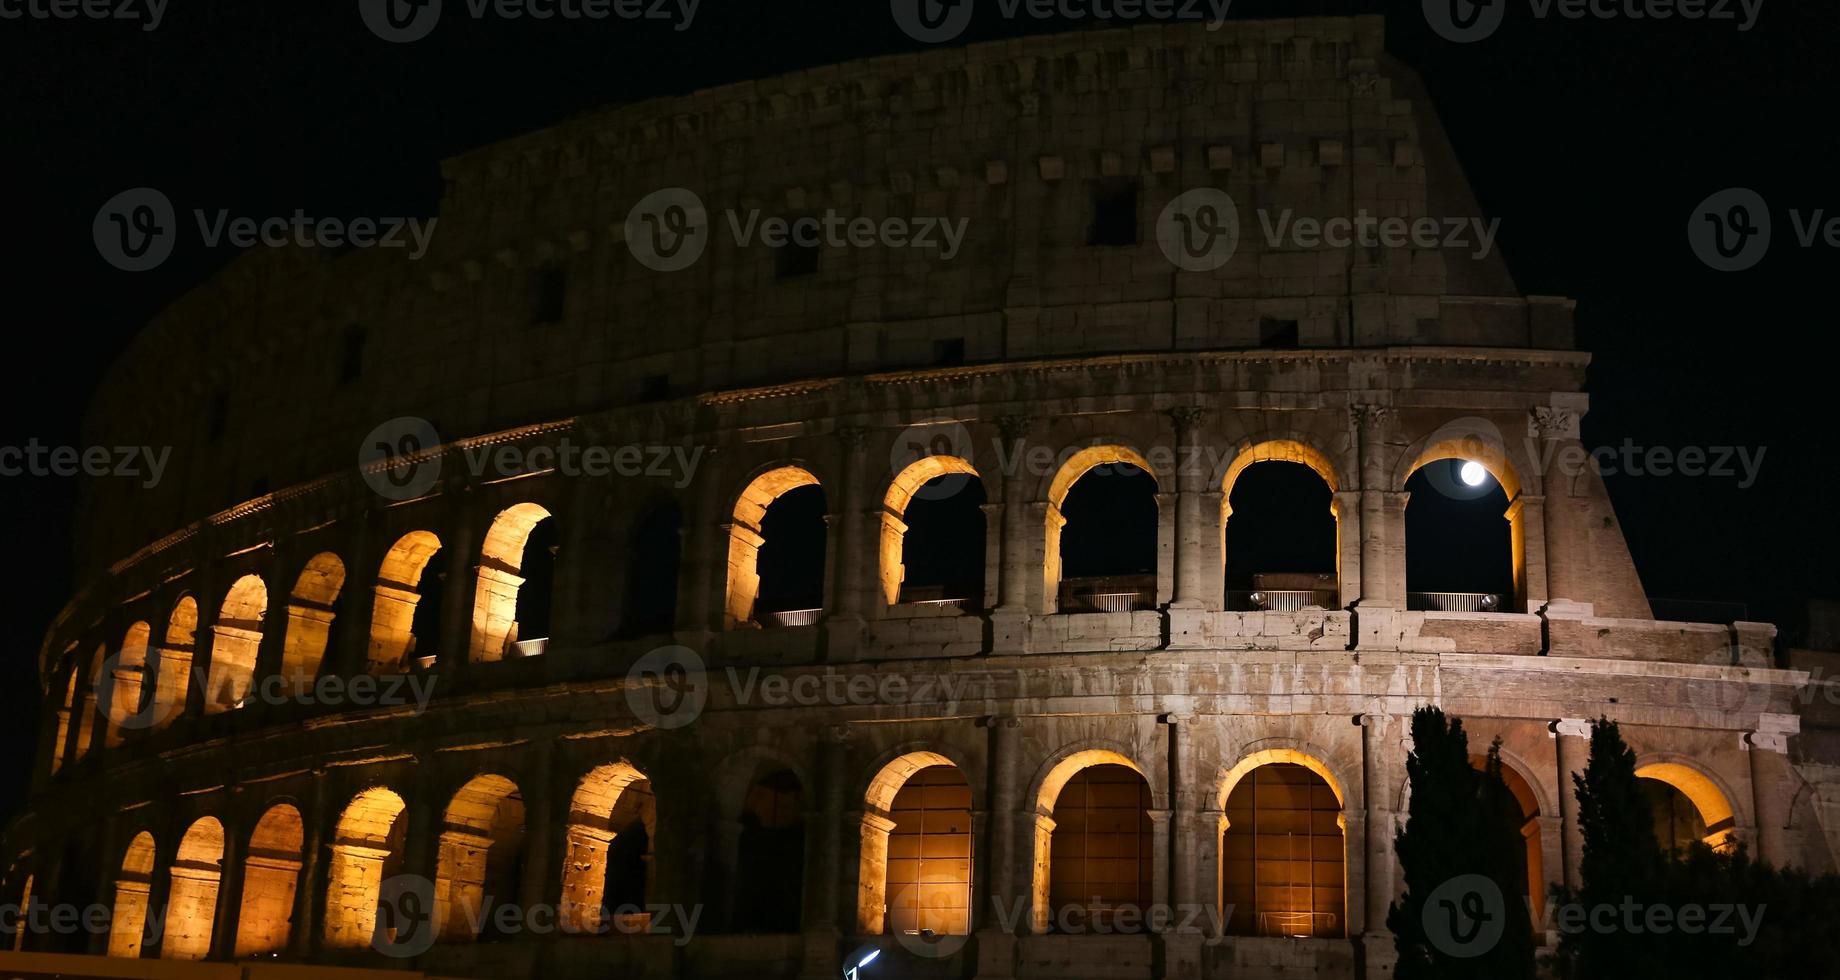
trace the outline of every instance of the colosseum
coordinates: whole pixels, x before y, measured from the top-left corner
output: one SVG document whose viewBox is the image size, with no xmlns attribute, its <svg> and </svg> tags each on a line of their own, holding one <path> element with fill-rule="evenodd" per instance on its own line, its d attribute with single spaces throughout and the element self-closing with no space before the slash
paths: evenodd
<svg viewBox="0 0 1840 980">
<path fill-rule="evenodd" d="M 1335 244 L 1270 234 L 1273 217 L 1482 224 L 1481 212 L 1418 78 L 1384 52 L 1379 18 L 1326 18 L 1081 32 L 864 60 L 608 109 L 451 159 L 429 251 L 256 249 L 161 313 L 113 368 L 91 412 L 89 444 L 174 446 L 165 480 L 92 487 L 79 518 L 80 583 L 38 652 L 45 710 L 29 805 L 5 835 L 5 901 L 81 912 L 80 925 L 21 929 L 14 948 L 137 977 L 124 959 L 386 970 L 441 977 L 869 978 L 1388 977 L 1394 955 L 1385 912 L 1403 886 L 1390 843 L 1405 805 L 1406 722 L 1427 703 L 1463 718 L 1478 748 L 1499 737 L 1523 824 L 1535 935 L 1555 942 L 1543 896 L 1579 875 L 1579 813 L 1569 786 L 1599 715 L 1619 720 L 1668 832 L 1826 871 L 1840 842 L 1840 771 L 1804 752 L 1805 673 L 1778 659 L 1772 625 L 1656 620 L 1578 425 L 1589 407 L 1569 299 L 1521 294 L 1498 252 L 1451 240 Z M 1277 474 L 1327 507 L 1293 561 L 1246 567 L 1234 544 L 1272 521 L 1244 487 Z M 1469 582 L 1420 580 L 1411 548 L 1440 537 L 1435 499 L 1494 501 L 1466 548 L 1498 571 Z M 1192 248 L 1194 232 L 1237 237 L 1224 261 Z M 1197 191 L 1230 201 L 1233 213 L 1192 209 Z"/>
</svg>

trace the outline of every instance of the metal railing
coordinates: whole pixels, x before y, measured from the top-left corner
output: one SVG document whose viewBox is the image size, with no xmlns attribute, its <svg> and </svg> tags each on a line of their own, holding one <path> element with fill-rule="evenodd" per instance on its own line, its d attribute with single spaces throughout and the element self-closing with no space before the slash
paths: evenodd
<svg viewBox="0 0 1840 980">
<path fill-rule="evenodd" d="M 1500 594 L 1490 593 L 1443 592 L 1407 592 L 1407 609 L 1413 611 L 1468 612 L 1505 612 Z"/>
<path fill-rule="evenodd" d="M 1155 609 L 1156 583 L 1154 575 L 1127 575 L 1122 576 L 1087 577 L 1063 579 L 1060 585 L 1058 611 L 1063 613 L 1126 612 Z"/>
<path fill-rule="evenodd" d="M 1340 595 L 1337 589 L 1314 589 L 1310 590 L 1229 590 L 1227 594 L 1227 610 L 1232 611 L 1258 611 L 1295 612 L 1311 606 L 1327 609 L 1340 608 Z"/>
</svg>

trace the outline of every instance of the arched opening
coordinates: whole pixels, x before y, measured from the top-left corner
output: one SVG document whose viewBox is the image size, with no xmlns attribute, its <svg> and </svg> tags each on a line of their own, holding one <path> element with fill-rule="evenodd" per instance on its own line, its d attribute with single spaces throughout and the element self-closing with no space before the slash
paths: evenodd
<svg viewBox="0 0 1840 980">
<path fill-rule="evenodd" d="M 1504 763 L 1501 767 L 1502 778 L 1518 806 L 1520 819 L 1519 830 L 1523 840 L 1525 860 L 1524 894 L 1531 914 L 1536 940 L 1543 935 L 1545 892 L 1539 804 L 1531 786 L 1518 770 Z M 1487 771 L 1487 755 L 1471 755 L 1471 764 L 1479 771 Z"/>
<path fill-rule="evenodd" d="M 346 573 L 342 562 L 335 554 L 323 553 L 310 559 L 299 576 L 291 593 L 287 609 L 288 619 L 282 656 L 281 675 L 291 690 L 302 690 L 310 686 L 318 676 L 327 652 L 337 605 Z"/>
<path fill-rule="evenodd" d="M 34 876 L 27 872 L 20 888 L 16 907 L 20 910 L 15 920 L 12 950 L 18 952 L 24 949 L 25 938 L 29 930 L 26 924 L 19 919 L 30 916 L 33 902 Z"/>
<path fill-rule="evenodd" d="M 57 711 L 55 734 L 50 757 L 51 772 L 55 775 L 60 770 L 66 759 L 80 757 L 81 749 L 71 756 L 69 746 L 71 722 L 77 704 L 80 671 L 74 657 L 66 658 L 63 669 L 66 679 L 61 705 Z"/>
<path fill-rule="evenodd" d="M 136 958 L 140 956 L 145 932 L 155 855 L 155 840 L 149 832 L 142 831 L 131 840 L 125 851 L 116 880 L 107 955 L 119 958 Z"/>
<path fill-rule="evenodd" d="M 373 787 L 358 794 L 346 807 L 336 825 L 331 847 L 324 924 L 325 945 L 339 949 L 357 949 L 371 945 L 377 927 L 382 882 L 400 872 L 407 822 L 403 798 L 387 788 Z M 396 924 L 385 923 L 386 930 Z"/>
<path fill-rule="evenodd" d="M 805 830 L 803 788 L 796 774 L 783 769 L 765 775 L 749 787 L 740 819 L 741 827 L 737 845 L 736 876 L 737 899 L 735 929 L 742 932 L 795 933 L 800 929 L 802 910 Z"/>
<path fill-rule="evenodd" d="M 983 508 L 987 499 L 981 479 L 968 462 L 953 456 L 926 456 L 901 471 L 889 488 L 883 502 L 880 573 L 886 604 L 921 603 L 980 609 L 985 596 L 987 529 Z"/>
<path fill-rule="evenodd" d="M 230 590 L 212 627 L 213 636 L 206 707 L 207 713 L 219 713 L 243 706 L 252 686 L 267 603 L 266 585 L 258 575 L 247 575 L 237 580 Z"/>
<path fill-rule="evenodd" d="M 1639 766 L 1636 773 L 1641 791 L 1650 808 L 1657 840 L 1665 852 L 1683 854 L 1694 843 L 1703 843 L 1723 853 L 1735 847 L 1735 815 L 1724 794 L 1710 778 L 1697 770 L 1681 763 L 1654 763 Z"/>
<path fill-rule="evenodd" d="M 106 743 L 111 748 L 122 744 L 126 728 L 138 727 L 143 693 L 143 684 L 152 630 L 145 622 L 136 622 L 127 630 L 113 668 L 102 680 L 107 685 L 108 719 Z"/>
<path fill-rule="evenodd" d="M 92 655 L 89 667 L 87 684 L 81 697 L 81 705 L 75 749 L 76 759 L 88 757 L 94 742 L 94 731 L 100 715 L 99 699 L 103 685 L 102 676 L 106 659 L 106 647 L 98 646 Z"/>
<path fill-rule="evenodd" d="M 1527 595 L 1525 577 L 1525 528 L 1519 475 L 1501 450 L 1486 439 L 1452 439 L 1426 448 L 1414 461 L 1405 481 L 1406 582 L 1408 609 L 1453 612 L 1498 612 L 1525 611 Z"/>
<path fill-rule="evenodd" d="M 193 662 L 195 654 L 198 617 L 197 603 L 191 595 L 185 595 L 177 602 L 169 615 L 163 642 L 158 651 L 158 661 L 155 667 L 155 698 L 152 722 L 155 728 L 163 727 L 183 712 L 189 695 Z"/>
<path fill-rule="evenodd" d="M 1154 829 L 1149 813 L 1152 805 L 1150 790 L 1143 776 L 1127 764 L 1103 763 L 1080 769 L 1064 785 L 1052 805 L 1048 899 L 1054 927 L 1081 933 L 1113 931 L 1122 913 L 1126 923 L 1141 922 L 1154 901 Z"/>
<path fill-rule="evenodd" d="M 609 928 L 623 935 L 640 934 L 650 930 L 651 920 L 648 901 L 655 893 L 656 802 L 650 782 L 642 780 L 628 786 L 609 814 L 608 825 L 613 836 L 607 846 L 599 928 L 604 931 Z"/>
<path fill-rule="evenodd" d="M 747 626 L 810 625 L 821 616 L 827 535 L 824 494 L 815 476 L 800 467 L 786 465 L 756 477 L 736 500 L 729 532 L 729 553 L 725 618 L 728 628 Z"/>
<path fill-rule="evenodd" d="M 475 777 L 457 792 L 447 806 L 439 842 L 435 888 L 435 917 L 441 941 L 471 941 L 482 936 L 496 939 L 493 908 L 497 903 L 517 902 L 524 833 L 524 805 L 517 786 L 506 777 L 488 774 Z"/>
<path fill-rule="evenodd" d="M 1249 766 L 1244 763 L 1231 774 L 1223 814 L 1221 877 L 1222 912 L 1228 934 L 1309 938 L 1341 938 L 1346 932 L 1346 886 L 1345 845 L 1340 793 L 1314 760 L 1303 761 L 1300 753 L 1278 752 Z"/>
<path fill-rule="evenodd" d="M 398 540 L 383 559 L 374 590 L 367 668 L 371 674 L 403 673 L 412 660 L 423 666 L 432 666 L 440 645 L 440 610 L 445 574 L 440 562 L 442 544 L 431 531 L 413 531 Z"/>
<path fill-rule="evenodd" d="M 495 518 L 486 536 L 476 580 L 469 657 L 476 662 L 493 662 L 512 657 L 541 655 L 548 639 L 557 540 L 555 523 L 546 509 L 528 501 L 505 509 Z"/>
<path fill-rule="evenodd" d="M 1242 453 L 1225 476 L 1222 502 L 1224 569 L 1227 609 L 1242 611 L 1265 610 L 1288 612 L 1311 606 L 1333 609 L 1341 606 L 1338 576 L 1340 554 L 1339 519 L 1334 500 L 1336 481 L 1327 458 L 1297 442 L 1276 441 L 1259 444 Z"/>
<path fill-rule="evenodd" d="M 682 547 L 682 513 L 676 502 L 665 502 L 649 509 L 635 526 L 629 543 L 626 579 L 626 599 L 622 612 L 620 634 L 629 638 L 672 632 L 676 626 L 679 572 Z"/>
<path fill-rule="evenodd" d="M 1045 592 L 1052 612 L 1124 612 L 1154 608 L 1157 596 L 1158 487 L 1150 466 L 1139 454 L 1121 447 L 1105 446 L 1086 449 L 1069 460 L 1051 483 L 1046 513 Z"/>
<path fill-rule="evenodd" d="M 612 916 L 625 906 L 628 917 L 643 909 L 650 879 L 651 839 L 655 832 L 655 802 L 647 778 L 630 764 L 622 762 L 600 765 L 583 777 L 572 796 L 567 826 L 561 916 L 565 930 L 583 933 L 604 933 L 618 926 Z"/>
<path fill-rule="evenodd" d="M 171 878 L 160 956 L 165 959 L 202 960 L 210 951 L 219 895 L 224 847 L 224 831 L 221 823 L 214 817 L 203 817 L 192 824 L 183 837 L 170 872 Z"/>
<path fill-rule="evenodd" d="M 888 763 L 871 783 L 865 796 L 859 873 L 858 928 L 865 935 L 968 935 L 970 931 L 973 851 L 970 788 L 962 772 L 945 757 L 931 752 L 914 752 Z"/>
<path fill-rule="evenodd" d="M 235 955 L 239 957 L 285 950 L 289 938 L 299 874 L 302 866 L 303 826 L 300 811 L 290 804 L 280 803 L 269 808 L 259 820 L 251 836 L 244 866 L 241 904 L 236 927 Z"/>
</svg>

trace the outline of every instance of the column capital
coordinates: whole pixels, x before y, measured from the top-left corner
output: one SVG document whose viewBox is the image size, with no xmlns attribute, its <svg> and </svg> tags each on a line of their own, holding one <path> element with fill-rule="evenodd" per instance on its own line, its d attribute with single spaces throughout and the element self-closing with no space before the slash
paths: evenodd
<svg viewBox="0 0 1840 980">
<path fill-rule="evenodd" d="M 996 421 L 999 429 L 1005 440 L 1010 441 L 1027 437 L 1033 429 L 1035 416 L 1027 414 L 1010 414 L 997 417 Z"/>
<path fill-rule="evenodd" d="M 860 426 L 838 426 L 833 433 L 848 452 L 854 453 L 862 451 L 867 446 L 870 429 Z"/>
<path fill-rule="evenodd" d="M 1591 733 L 1591 721 L 1587 719 L 1555 719 L 1548 724 L 1549 735 L 1553 737 L 1564 736 L 1583 738 L 1589 738 Z"/>
<path fill-rule="evenodd" d="M 977 725 L 981 727 L 999 730 L 1012 730 L 1020 727 L 1020 719 L 1012 715 L 981 716 L 977 721 Z"/>
<path fill-rule="evenodd" d="M 1349 405 L 1350 418 L 1354 426 L 1364 432 L 1371 431 L 1378 431 L 1386 425 L 1392 416 L 1394 410 L 1389 406 L 1370 403 Z"/>
<path fill-rule="evenodd" d="M 1209 411 L 1205 406 L 1179 406 L 1167 410 L 1167 414 L 1173 419 L 1178 434 L 1183 435 L 1189 434 L 1204 424 Z"/>
<path fill-rule="evenodd" d="M 1530 424 L 1535 434 L 1542 440 L 1549 441 L 1564 439 L 1575 439 L 1579 437 L 1579 418 L 1577 413 L 1571 409 L 1555 407 L 1534 407 L 1530 413 Z"/>
</svg>

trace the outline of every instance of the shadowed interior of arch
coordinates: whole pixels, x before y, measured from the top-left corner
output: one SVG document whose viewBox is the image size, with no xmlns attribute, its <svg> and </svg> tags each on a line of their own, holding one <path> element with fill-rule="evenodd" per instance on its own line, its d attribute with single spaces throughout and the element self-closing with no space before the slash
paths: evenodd
<svg viewBox="0 0 1840 980">
<path fill-rule="evenodd" d="M 1414 471 L 1404 487 L 1409 495 L 1405 516 L 1408 606 L 1415 609 L 1472 612 L 1476 611 L 1511 612 L 1516 598 L 1515 560 L 1508 497 L 1502 483 L 1489 472 L 1480 486 L 1470 486 L 1462 476 L 1467 460 L 1439 458 Z M 1497 604 L 1488 608 L 1479 602 L 1482 595 L 1498 596 Z"/>
<path fill-rule="evenodd" d="M 803 787 L 794 772 L 779 768 L 751 782 L 743 803 L 737 847 L 735 885 L 737 892 L 734 925 L 738 932 L 798 933 L 802 916 L 805 829 Z"/>
<path fill-rule="evenodd" d="M 725 605 L 725 624 L 730 628 L 759 626 L 804 625 L 815 623 L 822 609 L 827 536 L 825 496 L 815 476 L 799 466 L 781 466 L 756 477 L 735 501 L 729 532 L 728 572 Z"/>
<path fill-rule="evenodd" d="M 538 504 L 526 502 L 508 507 L 496 516 L 486 535 L 476 576 L 469 655 L 472 661 L 494 662 L 512 657 L 540 655 L 545 649 L 550 630 L 551 603 L 558 538 L 556 523 L 548 511 Z"/>
<path fill-rule="evenodd" d="M 929 456 L 915 462 L 895 478 L 885 496 L 882 513 L 881 578 L 886 603 L 937 603 L 977 610 L 986 602 L 987 529 L 983 508 L 987 501 L 984 484 L 969 463 L 952 456 Z"/>
<path fill-rule="evenodd" d="M 440 614 L 444 593 L 445 573 L 441 540 L 431 532 L 416 530 L 401 536 L 386 554 L 380 566 L 374 590 L 367 659 L 368 671 L 374 675 L 405 672 L 412 660 L 432 663 L 440 648 Z"/>
<path fill-rule="evenodd" d="M 457 791 L 447 805 L 439 838 L 434 891 L 434 919 L 440 941 L 449 942 L 501 938 L 496 933 L 498 917 L 492 913 L 499 904 L 518 902 L 525 832 L 523 799 L 517 785 L 504 776 L 489 774 L 475 777 Z"/>
<path fill-rule="evenodd" d="M 1157 483 L 1147 470 L 1135 463 L 1122 460 L 1095 465 L 1083 472 L 1068 488 L 1049 514 L 1051 550 L 1049 573 L 1057 588 L 1056 607 L 1062 612 L 1118 612 L 1153 608 L 1157 597 L 1158 522 Z"/>
<path fill-rule="evenodd" d="M 1337 578 L 1338 532 L 1331 485 L 1307 464 L 1285 460 L 1256 461 L 1237 473 L 1225 502 L 1224 575 L 1228 610 L 1293 610 L 1310 604 L 1334 609 L 1341 605 Z"/>
<path fill-rule="evenodd" d="M 1694 843 L 1704 843 L 1716 850 L 1725 851 L 1736 845 L 1732 832 L 1736 825 L 1736 816 L 1726 796 L 1708 776 L 1688 765 L 1676 762 L 1659 762 L 1640 765 L 1636 771 L 1639 785 L 1653 817 L 1657 841 L 1665 851 L 1683 852 Z"/>
<path fill-rule="evenodd" d="M 567 827 L 561 917 L 566 926 L 580 933 L 635 932 L 649 922 L 646 898 L 652 893 L 654 842 L 656 835 L 656 801 L 649 780 L 631 764 L 622 762 L 598 766 L 584 776 L 571 797 Z"/>
<path fill-rule="evenodd" d="M 323 552 L 309 560 L 300 573 L 289 596 L 285 637 L 282 657 L 281 676 L 293 690 L 301 688 L 315 680 L 327 656 L 338 602 L 345 579 L 345 564 L 335 555 Z"/>
</svg>

